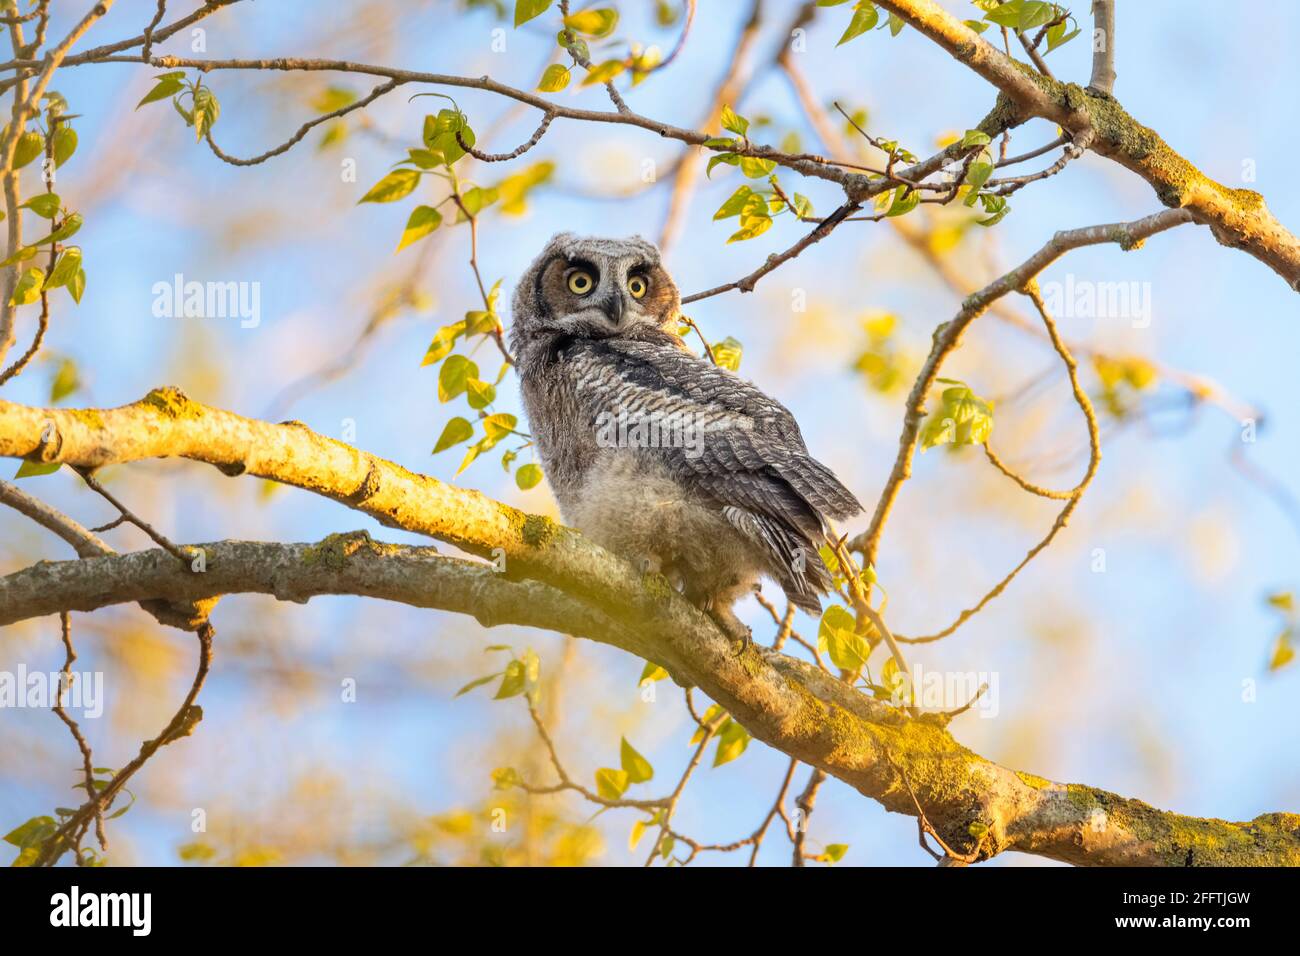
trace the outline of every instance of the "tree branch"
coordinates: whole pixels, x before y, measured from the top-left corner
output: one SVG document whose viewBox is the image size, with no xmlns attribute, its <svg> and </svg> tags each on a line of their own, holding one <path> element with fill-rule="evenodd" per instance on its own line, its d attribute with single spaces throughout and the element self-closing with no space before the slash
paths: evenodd
<svg viewBox="0 0 1300 956">
<path fill-rule="evenodd" d="M 509 554 L 504 574 L 482 563 L 439 555 L 433 549 L 381 544 L 362 532 L 331 536 L 316 545 L 222 541 L 203 545 L 207 570 L 196 574 L 163 549 L 63 562 L 43 562 L 0 579 L 0 624 L 58 611 L 153 599 L 203 601 L 227 593 L 258 592 L 300 602 L 316 594 L 356 594 L 470 614 L 485 625 L 514 624 L 557 630 L 610 644 L 665 666 L 680 682 L 697 685 L 757 738 L 788 755 L 847 783 L 892 811 L 916 816 L 916 805 L 899 776 L 904 773 L 931 826 L 956 851 L 985 858 L 1013 848 L 1079 864 L 1300 865 L 1300 815 L 1268 814 L 1244 824 L 1186 818 L 1090 787 L 1064 786 L 998 766 L 956 743 L 939 714 L 914 719 L 799 660 L 754 645 L 738 656 L 730 639 L 656 576 L 644 576 L 573 532 L 467 491 L 458 490 L 313 433 L 300 423 L 272 425 L 193 403 L 172 388 L 117 410 L 39 410 L 0 401 L 0 455 L 41 456 L 87 467 L 171 454 L 212 462 L 231 474 L 246 472 L 312 490 L 399 527 L 434 535 L 481 554 L 500 546 Z M 41 442 L 41 429 L 53 427 L 49 442 Z"/>
</svg>

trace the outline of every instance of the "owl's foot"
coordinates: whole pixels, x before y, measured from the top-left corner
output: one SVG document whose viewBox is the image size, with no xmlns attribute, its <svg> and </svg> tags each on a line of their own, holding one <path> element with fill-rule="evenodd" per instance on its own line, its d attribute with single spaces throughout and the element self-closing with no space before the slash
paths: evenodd
<svg viewBox="0 0 1300 956">
<path fill-rule="evenodd" d="M 726 636 L 732 640 L 738 642 L 738 646 L 735 652 L 738 657 L 753 645 L 752 630 L 742 622 L 727 608 L 708 606 L 703 609 Z"/>
</svg>

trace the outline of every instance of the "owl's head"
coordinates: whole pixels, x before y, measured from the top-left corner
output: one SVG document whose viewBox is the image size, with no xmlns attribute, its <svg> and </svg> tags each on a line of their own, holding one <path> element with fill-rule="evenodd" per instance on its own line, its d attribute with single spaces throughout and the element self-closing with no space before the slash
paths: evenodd
<svg viewBox="0 0 1300 956">
<path fill-rule="evenodd" d="M 638 236 L 621 239 L 580 237 L 568 232 L 554 235 L 521 278 L 512 303 L 513 324 L 511 334 L 513 349 L 519 353 L 544 342 L 576 338 L 637 338 L 659 333 L 673 326 L 680 316 L 680 293 L 662 265 L 657 247 Z"/>
</svg>

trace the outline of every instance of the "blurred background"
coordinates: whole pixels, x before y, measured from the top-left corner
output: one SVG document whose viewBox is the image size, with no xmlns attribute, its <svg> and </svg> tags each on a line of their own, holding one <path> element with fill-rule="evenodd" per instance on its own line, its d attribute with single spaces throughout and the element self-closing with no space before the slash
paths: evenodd
<svg viewBox="0 0 1300 956">
<path fill-rule="evenodd" d="M 1236 819 L 1300 807 L 1298 665 L 1284 663 L 1288 614 L 1267 599 L 1297 587 L 1300 328 L 1294 292 L 1255 259 L 1218 246 L 1206 228 L 1182 226 L 1127 254 L 1110 245 L 1073 252 L 1041 276 L 1045 287 L 1134 282 L 1150 313 L 1118 316 L 1066 308 L 1058 315 L 1101 416 L 1105 461 L 1069 527 L 994 603 L 950 638 L 910 652 L 925 671 L 995 675 L 996 705 L 957 718 L 954 736 L 988 759 L 1056 780 L 1087 783 L 1182 813 Z M 420 364 L 435 331 L 482 307 L 463 224 L 393 253 L 413 205 L 442 195 L 431 181 L 400 203 L 356 203 L 420 138 L 424 116 L 450 104 L 415 92 L 452 94 L 486 150 L 506 153 L 531 136 L 538 114 L 478 90 L 404 87 L 261 165 L 238 169 L 220 162 L 165 102 L 135 109 L 159 70 L 113 63 L 67 68 L 55 76 L 81 140 L 55 188 L 86 220 L 80 235 L 88 281 L 80 307 L 58 295 L 43 358 L 5 388 L 4 399 L 34 405 L 117 406 L 165 384 L 249 417 L 302 420 L 321 433 L 534 512 L 559 516 L 545 482 L 525 492 L 499 464 L 505 443 L 457 476 L 462 450 L 430 454 L 447 421 L 465 406 L 438 401 L 436 370 Z M 489 644 L 535 649 L 542 661 L 543 703 L 567 769 L 588 786 L 597 767 L 617 767 L 623 735 L 656 767 L 630 797 L 668 792 L 688 760 L 692 722 L 670 680 L 648 702 L 637 686 L 643 663 L 613 649 L 529 629 L 485 629 L 466 618 L 347 598 L 317 598 L 304 607 L 233 595 L 216 609 L 217 652 L 197 733 L 160 753 L 134 782 L 137 805 L 110 825 L 111 863 L 643 863 L 650 840 L 629 851 L 632 811 L 595 812 L 579 800 L 493 791 L 491 771 L 511 765 L 540 783 L 552 780 L 522 702 L 456 689 L 501 667 Z M 1089 155 L 1011 197 L 1011 214 L 986 230 L 965 207 L 843 227 L 744 295 L 732 292 L 687 307 L 709 341 L 742 344 L 741 373 L 794 410 L 808 443 L 871 508 L 893 463 L 905 396 L 936 324 L 953 316 L 963 294 L 1024 259 L 1059 229 L 1141 217 L 1161 208 L 1149 186 L 1113 163 Z M 1281 222 L 1300 229 L 1300 199 L 1291 176 L 1300 67 L 1284 46 L 1300 29 L 1300 7 L 1168 1 L 1118 4 L 1117 97 L 1207 174 L 1230 186 L 1260 190 Z M 790 61 L 839 144 L 825 144 L 776 58 L 801 3 L 765 0 L 734 101 L 758 141 L 844 156 L 862 144 L 830 102 L 922 157 L 977 123 L 994 103 L 991 88 L 912 30 L 876 31 L 837 48 L 851 6 L 820 9 Z M 216 59 L 314 55 L 494 79 L 530 91 L 557 54 L 555 10 L 519 29 L 491 2 L 290 2 L 236 4 L 202 21 L 204 52 L 187 30 L 156 51 Z M 936 632 L 993 586 L 1051 526 L 1058 504 L 1025 495 L 970 447 L 921 453 L 885 533 L 877 566 L 896 632 Z M 681 145 L 635 128 L 558 121 L 536 148 L 509 164 L 458 164 L 461 177 L 486 187 L 530 170 L 532 189 L 480 215 L 478 260 L 486 283 L 503 279 L 502 317 L 517 277 L 554 231 L 663 238 Z M 1040 484 L 1070 488 L 1087 463 L 1086 435 L 1058 359 L 1033 328 L 1027 301 L 1007 299 L 1012 314 L 981 317 L 944 370 L 996 404 L 992 444 L 1007 462 Z M 315 539 L 364 527 L 381 539 L 418 542 L 315 496 L 179 461 L 151 461 L 104 471 L 110 489 L 174 541 Z M 72 616 L 81 669 L 105 672 L 106 712 L 81 724 L 101 766 L 120 767 L 169 720 L 193 676 L 193 641 L 130 606 Z M 214 137 L 226 152 L 247 157 L 279 144 L 334 97 L 368 92 L 377 82 L 353 75 L 218 71 L 205 78 L 222 103 Z M 759 239 L 725 244 L 736 225 L 712 214 L 745 179 L 725 164 L 685 195 L 664 254 L 684 294 L 740 278 L 809 229 L 786 215 Z M 624 94 L 633 111 L 681 126 L 701 128 L 751 12 L 751 2 L 704 0 L 681 56 Z M 0 832 L 74 801 L 80 758 L 63 725 L 45 709 L 0 709 Z M 676 828 L 706 843 L 747 837 L 771 806 L 789 760 L 756 742 L 737 760 L 697 772 L 676 814 Z M 844 864 L 926 865 L 913 822 L 830 781 L 811 816 L 808 849 L 848 843 Z M 261 320 L 156 317 L 153 286 L 185 280 L 258 283 Z M 0 629 L 0 670 L 56 671 L 64 660 L 55 618 Z M 72 556 L 61 542 L 14 513 L 0 512 L 0 573 Z M 22 485 L 89 526 L 115 516 L 67 470 Z M 661 25 L 652 0 L 623 0 L 613 57 L 631 40 L 670 50 L 682 25 Z M 156 8 L 149 0 L 120 0 L 79 48 L 138 34 Z M 1057 77 L 1087 84 L 1089 4 L 1075 2 L 1085 34 L 1048 57 Z M 781 174 L 824 215 L 840 198 L 828 183 Z M 1012 155 L 1048 143 L 1058 131 L 1039 120 L 1013 131 Z M 603 89 L 573 85 L 554 96 L 562 104 L 608 110 Z M 492 410 L 522 415 L 512 376 L 505 376 Z M 776 629 L 752 599 L 740 608 L 762 642 Z M 789 864 L 789 842 L 774 831 L 758 862 Z M 152 546 L 129 526 L 105 534 L 119 551 Z M 471 355 L 491 380 L 500 358 L 486 341 Z M 31 307 L 19 312 L 19 350 L 35 325 Z M 703 854 L 697 865 L 743 863 L 735 854 Z M 798 614 L 794 629 L 814 640 L 818 622 Z M 505 833 L 491 831 L 492 809 L 507 808 Z M 50 36 L 62 36 L 71 12 L 59 9 Z M 206 811 L 207 832 L 191 832 L 194 809 Z M 1255 442 L 1243 441 L 1243 419 L 1258 420 Z M 981 16 L 971 4 L 947 0 L 962 17 Z M 1041 863 L 1010 853 L 994 865 Z"/>
</svg>

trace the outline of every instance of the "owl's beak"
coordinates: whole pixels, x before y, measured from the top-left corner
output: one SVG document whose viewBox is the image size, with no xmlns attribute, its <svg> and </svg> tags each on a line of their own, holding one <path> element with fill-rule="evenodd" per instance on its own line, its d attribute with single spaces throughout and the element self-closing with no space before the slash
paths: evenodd
<svg viewBox="0 0 1300 956">
<path fill-rule="evenodd" d="M 620 325 L 625 311 L 625 304 L 622 295 L 616 292 L 601 303 L 601 308 L 607 316 L 612 324 L 616 327 Z"/>
</svg>

